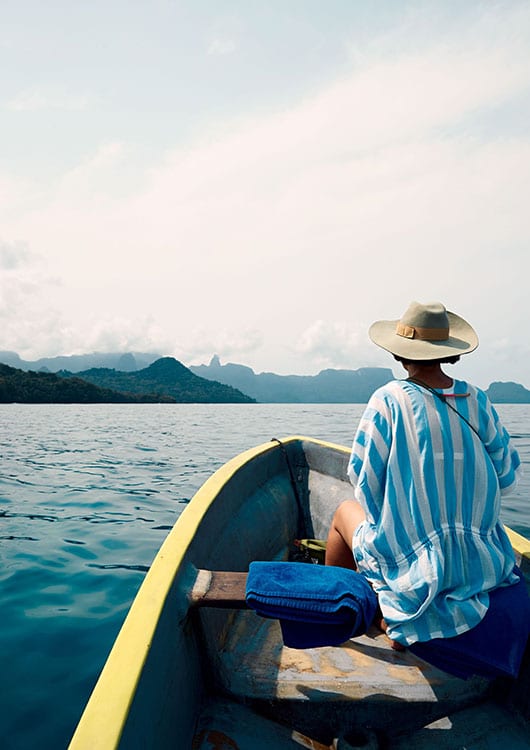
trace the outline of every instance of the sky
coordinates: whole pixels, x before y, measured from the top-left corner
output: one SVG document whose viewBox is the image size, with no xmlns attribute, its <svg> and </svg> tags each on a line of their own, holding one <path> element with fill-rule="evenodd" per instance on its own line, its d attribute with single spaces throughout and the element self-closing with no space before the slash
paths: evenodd
<svg viewBox="0 0 530 750">
<path fill-rule="evenodd" d="M 139 351 L 174 356 L 186 365 L 207 363 L 212 356 L 278 374 L 314 374 L 325 368 L 400 367 L 368 340 L 367 329 L 375 319 L 399 319 L 411 301 L 440 301 L 475 326 L 481 346 L 449 371 L 485 387 L 494 380 L 512 380 L 530 387 L 530 209 L 530 2 L 505 2 L 358 0 L 91 0 L 0 0 L 0 349 L 15 351 L 25 358 L 94 352 Z"/>
</svg>

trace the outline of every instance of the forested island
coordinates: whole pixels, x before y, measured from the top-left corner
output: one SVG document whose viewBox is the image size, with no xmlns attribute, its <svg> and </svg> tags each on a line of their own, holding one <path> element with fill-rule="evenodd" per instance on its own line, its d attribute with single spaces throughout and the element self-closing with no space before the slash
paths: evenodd
<svg viewBox="0 0 530 750">
<path fill-rule="evenodd" d="M 487 391 L 490 400 L 495 403 L 510 403 L 514 404 L 521 403 L 530 403 L 530 391 L 520 384 L 511 381 L 507 382 L 492 382 Z"/>
<path fill-rule="evenodd" d="M 147 394 L 135 395 L 121 393 L 89 383 L 78 377 L 61 377 L 53 373 L 37 372 L 26 372 L 0 363 L 0 403 L 135 403 L 142 402 L 147 403 L 160 400 Z"/>
<path fill-rule="evenodd" d="M 0 363 L 0 403 L 210 403 L 254 403 L 253 399 L 234 388 L 198 377 L 176 360 L 172 358 L 162 358 L 145 369 L 134 372 L 123 372 L 112 369 L 98 368 L 75 374 L 65 371 L 54 373 L 25 371 Z"/>
<path fill-rule="evenodd" d="M 164 357 L 157 360 L 147 367 L 133 372 L 125 372 L 109 368 L 94 368 L 77 373 L 77 377 L 102 388 L 106 388 L 123 393 L 136 395 L 149 394 L 171 399 L 179 403 L 254 403 L 254 399 L 229 385 L 199 377 L 173 357 Z M 57 374 L 70 378 L 72 373 L 61 371 Z"/>
</svg>

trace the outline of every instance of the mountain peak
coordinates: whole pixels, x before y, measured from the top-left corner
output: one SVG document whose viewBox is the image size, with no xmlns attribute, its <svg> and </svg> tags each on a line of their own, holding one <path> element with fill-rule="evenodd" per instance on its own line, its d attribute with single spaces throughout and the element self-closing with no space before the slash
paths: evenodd
<svg viewBox="0 0 530 750">
<path fill-rule="evenodd" d="M 143 370 L 141 374 L 160 377 L 169 377 L 178 376 L 185 373 L 192 375 L 191 371 L 180 362 L 172 357 L 162 357 L 154 362 Z"/>
</svg>

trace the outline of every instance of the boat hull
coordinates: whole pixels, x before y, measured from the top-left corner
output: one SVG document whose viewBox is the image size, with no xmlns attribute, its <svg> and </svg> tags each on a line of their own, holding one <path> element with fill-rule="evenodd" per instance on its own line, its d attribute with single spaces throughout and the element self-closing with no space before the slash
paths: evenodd
<svg viewBox="0 0 530 750">
<path fill-rule="evenodd" d="M 133 603 L 72 740 L 71 750 L 82 748 L 211 748 L 210 732 L 221 732 L 226 747 L 258 748 L 257 737 L 262 737 L 265 747 L 300 747 L 299 735 L 324 744 L 340 734 L 362 732 L 367 740 L 398 729 L 401 734 L 416 730 L 456 710 L 462 710 L 485 699 L 489 687 L 485 681 L 453 679 L 411 655 L 392 652 L 383 634 L 370 634 L 336 649 L 311 649 L 300 652 L 282 647 L 278 623 L 260 619 L 251 611 L 192 609 L 189 598 L 199 569 L 246 571 L 252 560 L 285 560 L 294 537 L 325 537 L 335 508 L 353 492 L 346 475 L 349 452 L 346 448 L 299 436 L 263 444 L 234 458 L 214 474 L 194 496 L 159 551 Z M 528 576 L 530 566 L 530 543 L 512 533 L 512 542 L 519 547 L 519 562 Z M 246 726 L 255 743 L 246 745 L 240 734 Z M 234 739 L 237 725 L 240 739 Z"/>
</svg>

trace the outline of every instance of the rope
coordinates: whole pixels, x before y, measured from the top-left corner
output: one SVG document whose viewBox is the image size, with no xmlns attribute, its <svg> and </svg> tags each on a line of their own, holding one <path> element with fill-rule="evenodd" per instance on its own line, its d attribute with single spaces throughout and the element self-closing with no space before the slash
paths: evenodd
<svg viewBox="0 0 530 750">
<path fill-rule="evenodd" d="M 301 498 L 299 492 L 298 486 L 295 479 L 292 468 L 286 448 L 283 442 L 277 438 L 273 437 L 270 441 L 277 442 L 285 459 L 289 473 L 290 481 L 298 508 L 298 536 L 304 536 L 305 532 L 305 518 Z"/>
</svg>

